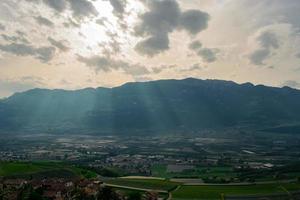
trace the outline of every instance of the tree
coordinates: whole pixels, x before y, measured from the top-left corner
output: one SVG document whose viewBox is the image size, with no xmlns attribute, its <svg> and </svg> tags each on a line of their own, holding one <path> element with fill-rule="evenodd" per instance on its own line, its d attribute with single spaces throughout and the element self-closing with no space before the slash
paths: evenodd
<svg viewBox="0 0 300 200">
<path fill-rule="evenodd" d="M 131 192 L 128 196 L 128 200 L 141 200 L 142 196 L 140 192 Z"/>
<path fill-rule="evenodd" d="M 96 197 L 97 200 L 122 200 L 123 198 L 109 187 L 101 187 Z"/>
</svg>

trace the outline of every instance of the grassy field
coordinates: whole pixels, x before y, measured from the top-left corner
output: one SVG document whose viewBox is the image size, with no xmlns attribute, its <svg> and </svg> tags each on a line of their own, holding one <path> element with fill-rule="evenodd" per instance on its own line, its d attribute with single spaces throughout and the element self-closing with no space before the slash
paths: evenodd
<svg viewBox="0 0 300 200">
<path fill-rule="evenodd" d="M 119 192 L 124 195 L 127 196 L 132 196 L 130 195 L 134 193 L 138 193 L 142 195 L 146 194 L 145 193 L 145 192 L 135 190 L 127 189 L 113 188 L 115 191 Z M 167 193 L 160 193 L 158 194 L 159 198 L 166 199 L 167 199 L 168 195 Z"/>
<path fill-rule="evenodd" d="M 171 182 L 167 180 L 148 179 L 140 179 L 120 178 L 116 178 L 114 179 L 110 179 L 105 181 L 105 183 L 110 184 L 123 186 L 140 188 L 156 190 L 164 190 L 169 191 L 177 187 L 178 183 Z"/>
<path fill-rule="evenodd" d="M 280 193 L 286 193 L 286 191 L 291 191 L 300 190 L 300 183 L 284 183 L 282 184 L 263 184 L 259 185 L 237 186 L 183 186 L 178 189 L 172 193 L 174 200 L 178 200 L 201 199 L 205 199 L 210 200 L 217 199 L 221 199 L 221 194 L 228 195 L 264 195 Z"/>
<path fill-rule="evenodd" d="M 64 163 L 60 162 L 0 162 L 0 176 L 9 177 L 16 177 L 21 176 L 19 177 L 34 176 L 47 176 L 51 177 L 52 176 L 58 177 L 61 175 L 62 177 L 75 176 L 73 177 L 78 176 L 88 178 L 92 178 L 97 176 L 97 174 L 91 171 L 68 165 Z"/>
</svg>

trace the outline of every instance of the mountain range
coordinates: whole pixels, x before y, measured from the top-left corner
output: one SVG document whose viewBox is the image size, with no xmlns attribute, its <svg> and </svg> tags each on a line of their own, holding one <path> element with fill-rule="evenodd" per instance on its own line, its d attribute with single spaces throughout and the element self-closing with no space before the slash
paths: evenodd
<svg viewBox="0 0 300 200">
<path fill-rule="evenodd" d="M 250 83 L 238 84 L 231 81 L 213 80 L 204 80 L 189 78 L 181 80 L 160 80 L 156 81 L 127 83 L 121 86 L 113 88 L 89 88 L 71 91 L 64 90 L 34 89 L 25 92 L 17 93 L 7 98 L 0 100 L 0 130 L 17 132 L 28 131 L 36 132 L 61 131 L 79 132 L 88 131 L 100 133 L 142 132 L 169 131 L 192 131 L 209 128 L 236 127 L 254 127 L 259 128 L 274 127 L 286 124 L 298 124 L 300 120 L 300 91 L 287 87 L 279 88 L 260 85 L 254 85 Z"/>
</svg>

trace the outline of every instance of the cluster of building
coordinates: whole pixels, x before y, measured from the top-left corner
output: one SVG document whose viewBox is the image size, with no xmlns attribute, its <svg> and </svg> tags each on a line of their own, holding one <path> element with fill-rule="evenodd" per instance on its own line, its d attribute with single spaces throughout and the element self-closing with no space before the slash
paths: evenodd
<svg viewBox="0 0 300 200">
<path fill-rule="evenodd" d="M 75 199 L 80 199 L 80 197 L 89 197 L 94 200 L 101 189 L 103 183 L 98 180 L 78 179 L 71 179 L 53 178 L 51 179 L 36 179 L 32 180 L 18 179 L 4 179 L 0 180 L 0 199 L 16 200 L 23 199 L 30 199 L 34 197 L 42 199 L 56 200 Z"/>
</svg>

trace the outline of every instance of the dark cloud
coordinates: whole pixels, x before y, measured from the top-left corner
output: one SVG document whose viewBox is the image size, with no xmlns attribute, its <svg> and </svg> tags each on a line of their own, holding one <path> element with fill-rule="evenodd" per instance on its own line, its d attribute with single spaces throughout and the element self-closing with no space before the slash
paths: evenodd
<svg viewBox="0 0 300 200">
<path fill-rule="evenodd" d="M 120 52 L 121 50 L 121 46 L 120 37 L 117 32 L 113 32 L 109 30 L 108 31 L 107 29 L 106 34 L 110 39 L 110 41 L 109 41 L 107 46 L 109 46 L 110 50 L 111 53 L 116 54 Z"/>
<path fill-rule="evenodd" d="M 289 80 L 285 81 L 282 85 L 282 86 L 286 86 L 294 88 L 299 88 L 300 90 L 300 82 L 293 80 Z"/>
<path fill-rule="evenodd" d="M 299 1 L 295 0 L 263 0 L 265 1 L 257 0 L 238 0 L 237 6 L 238 5 L 240 10 L 247 9 L 251 9 L 252 12 L 249 13 L 251 18 L 253 19 L 253 13 L 255 13 L 255 18 L 261 20 L 255 20 L 255 22 L 262 26 L 279 23 L 286 23 L 290 24 L 294 27 L 296 31 L 300 32 L 300 27 L 299 14 L 300 6 Z"/>
<path fill-rule="evenodd" d="M 189 45 L 189 49 L 195 52 L 198 56 L 202 58 L 202 60 L 209 63 L 209 62 L 213 62 L 217 60 L 217 54 L 219 51 L 219 49 L 215 48 L 209 48 L 203 47 L 202 43 L 199 41 L 198 40 L 191 42 Z"/>
<path fill-rule="evenodd" d="M 256 39 L 260 45 L 260 48 L 254 51 L 249 57 L 251 63 L 257 65 L 265 65 L 264 61 L 269 58 L 272 54 L 272 52 L 274 49 L 278 49 L 280 45 L 279 42 L 279 41 L 275 33 L 268 31 L 264 31 L 266 32 L 262 32 Z"/>
<path fill-rule="evenodd" d="M 157 74 L 158 74 L 163 71 L 165 70 L 172 69 L 177 67 L 177 65 L 162 65 L 158 67 L 152 67 L 152 73 Z"/>
<path fill-rule="evenodd" d="M 12 44 L 4 45 L 0 45 L 0 50 L 9 53 L 19 56 L 32 56 L 38 59 L 42 62 L 47 62 L 51 60 L 54 56 L 55 52 L 55 48 L 51 47 L 35 47 L 30 45 L 17 43 L 10 43 Z"/>
<path fill-rule="evenodd" d="M 119 17 L 123 17 L 124 12 L 125 14 L 126 0 L 109 0 L 110 4 L 112 5 L 114 14 Z"/>
<path fill-rule="evenodd" d="M 188 68 L 184 69 L 181 69 L 180 72 L 190 72 L 204 69 L 199 65 L 201 64 L 197 63 L 195 64 L 194 64 Z"/>
<path fill-rule="evenodd" d="M 109 57 L 99 56 L 85 57 L 78 55 L 78 61 L 83 63 L 98 73 L 100 71 L 109 72 L 115 70 L 121 70 L 126 73 L 134 76 L 138 76 L 142 75 L 149 74 L 149 71 L 144 66 L 137 64 L 131 64 L 127 62 L 120 60 L 114 59 Z"/>
<path fill-rule="evenodd" d="M 73 13 L 73 17 L 75 17 L 77 19 L 81 19 L 86 17 L 97 16 L 98 14 L 98 12 L 94 6 L 93 3 L 87 0 L 69 0 L 71 9 Z"/>
<path fill-rule="evenodd" d="M 19 30 L 14 31 L 21 37 L 24 37 L 28 35 L 24 32 Z"/>
<path fill-rule="evenodd" d="M 14 54 L 18 56 L 23 56 L 34 55 L 35 53 L 35 48 L 29 45 L 13 43 L 12 44 L 6 45 L 0 45 L 0 49 L 5 52 L 8 52 Z"/>
<path fill-rule="evenodd" d="M 105 26 L 105 23 L 109 21 L 108 20 L 106 17 L 103 17 L 98 19 L 97 18 L 96 23 L 101 26 Z"/>
<path fill-rule="evenodd" d="M 141 23 L 135 28 L 136 30 L 136 34 L 140 36 L 146 36 L 150 35 L 154 36 L 158 34 L 166 34 L 173 31 L 178 25 L 178 20 L 180 16 L 180 10 L 179 6 L 177 2 L 172 0 L 160 0 L 158 1 L 151 1 L 148 3 L 149 11 L 141 15 Z"/>
<path fill-rule="evenodd" d="M 118 23 L 120 28 L 124 31 L 126 31 L 128 29 L 128 25 L 126 21 L 124 20 L 124 16 L 129 14 L 125 12 L 125 9 L 127 4 L 127 0 L 109 0 L 109 1 L 113 8 L 113 13 L 118 19 Z"/>
<path fill-rule="evenodd" d="M 39 17 L 34 17 L 34 18 L 39 25 L 44 25 L 49 27 L 53 27 L 54 25 L 54 23 L 48 19 L 41 16 L 37 16 Z"/>
<path fill-rule="evenodd" d="M 259 49 L 255 51 L 249 56 L 249 58 L 252 64 L 259 65 L 264 65 L 264 61 L 269 57 L 271 52 L 270 51 L 269 49 Z"/>
<path fill-rule="evenodd" d="M 268 49 L 272 48 L 276 49 L 279 48 L 279 42 L 276 35 L 272 32 L 266 31 L 268 32 L 264 32 L 257 38 L 257 42 L 258 40 L 261 46 L 262 47 Z"/>
<path fill-rule="evenodd" d="M 70 27 L 75 28 L 79 28 L 80 27 L 80 23 L 77 22 L 70 18 L 69 17 L 68 21 L 63 23 L 64 27 L 68 28 L 72 28 Z"/>
<path fill-rule="evenodd" d="M 0 23 L 0 30 L 3 31 L 6 29 L 4 25 Z"/>
<path fill-rule="evenodd" d="M 23 36 L 10 36 L 5 34 L 1 34 L 2 37 L 5 41 L 10 42 L 18 42 L 25 43 L 29 44 L 29 41 Z"/>
<path fill-rule="evenodd" d="M 147 68 L 140 64 L 129 64 L 127 65 L 129 66 L 124 68 L 123 66 L 123 70 L 128 74 L 135 76 L 141 76 L 146 75 L 150 73 Z"/>
<path fill-rule="evenodd" d="M 97 10 L 92 3 L 94 0 L 26 0 L 30 2 L 40 3 L 40 1 L 41 1 L 46 5 L 52 9 L 60 13 L 70 9 L 74 18 L 77 20 L 81 20 L 87 17 L 91 17 L 96 16 L 99 14 Z"/>
<path fill-rule="evenodd" d="M 160 67 L 153 67 L 152 69 L 152 73 L 157 74 L 158 74 L 164 70 L 164 68 Z"/>
<path fill-rule="evenodd" d="M 187 30 L 188 32 L 192 34 L 196 34 L 205 29 L 208 27 L 208 21 L 210 17 L 207 13 L 197 10 L 189 10 L 182 13 L 179 20 L 179 26 L 183 29 Z"/>
<path fill-rule="evenodd" d="M 57 11 L 58 12 L 63 12 L 67 7 L 67 1 L 65 0 L 43 0 L 43 2 L 53 9 Z"/>
<path fill-rule="evenodd" d="M 169 49 L 169 40 L 168 35 L 164 34 L 157 34 L 157 35 L 149 37 L 146 39 L 140 42 L 135 46 L 135 50 L 141 54 L 144 55 L 150 56 L 150 57 Z"/>
<path fill-rule="evenodd" d="M 35 57 L 41 61 L 44 62 L 48 62 L 54 57 L 55 53 L 55 48 L 51 47 L 38 47 L 40 48 L 36 48 L 35 51 L 36 56 Z"/>
<path fill-rule="evenodd" d="M 153 56 L 169 49 L 169 34 L 177 29 L 182 29 L 187 31 L 192 34 L 196 34 L 203 30 L 207 27 L 207 23 L 209 19 L 209 15 L 208 14 L 198 10 L 188 10 L 184 12 L 181 12 L 179 5 L 176 0 L 160 0 L 156 1 L 148 1 L 146 5 L 147 5 L 150 10 L 140 16 L 141 21 L 135 28 L 135 35 L 146 38 L 140 42 L 136 45 L 135 50 L 142 55 Z"/>
<path fill-rule="evenodd" d="M 51 37 L 48 37 L 48 41 L 54 46 L 60 50 L 64 52 L 68 51 L 71 49 L 66 45 L 66 41 L 60 40 L 61 41 L 56 40 Z"/>
<path fill-rule="evenodd" d="M 218 49 L 202 48 L 196 53 L 206 62 L 210 62 L 208 63 L 216 61 L 217 59 L 216 55 L 219 51 Z"/>
<path fill-rule="evenodd" d="M 193 42 L 189 44 L 189 49 L 193 50 L 197 50 L 201 48 L 202 47 L 202 43 L 199 41 L 193 41 Z"/>
</svg>

